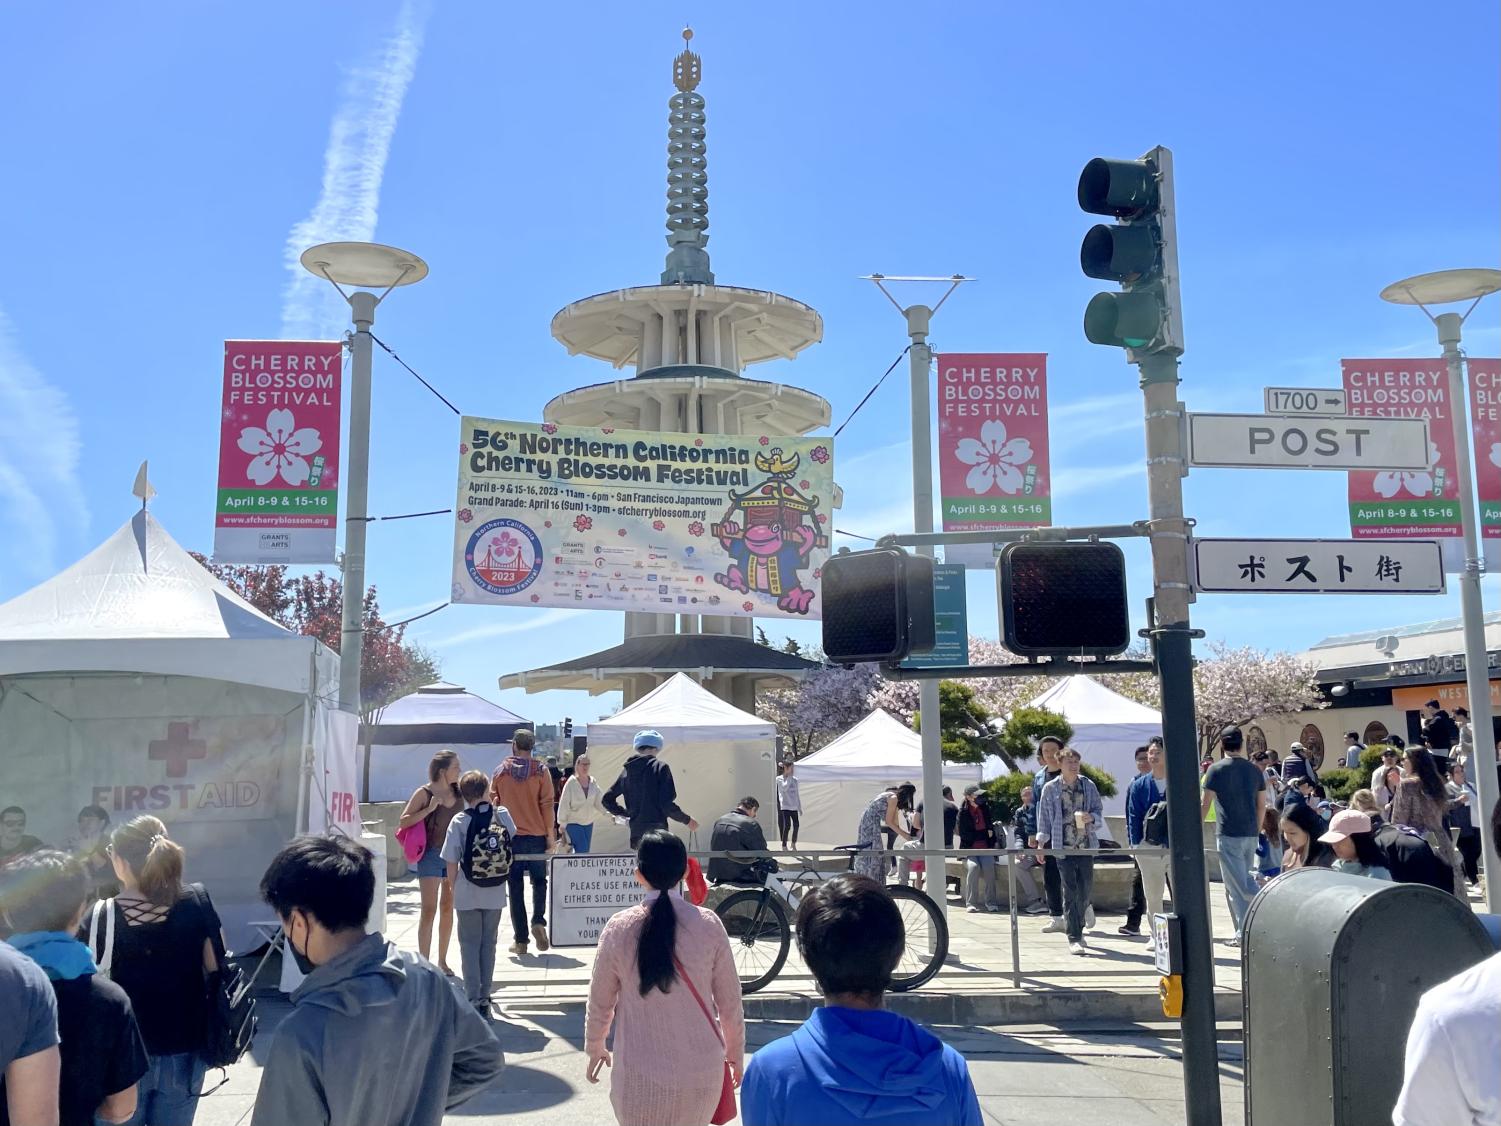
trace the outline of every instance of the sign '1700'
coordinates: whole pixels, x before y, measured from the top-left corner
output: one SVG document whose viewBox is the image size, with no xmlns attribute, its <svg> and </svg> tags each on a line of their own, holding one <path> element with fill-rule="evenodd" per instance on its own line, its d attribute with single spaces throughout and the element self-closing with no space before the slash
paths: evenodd
<svg viewBox="0 0 1501 1126">
<path fill-rule="evenodd" d="M 451 595 L 454 602 L 730 616 L 821 617 L 820 576 L 828 552 L 833 490 L 832 444 L 828 438 L 670 434 L 466 418 L 462 420 Z"/>
</svg>

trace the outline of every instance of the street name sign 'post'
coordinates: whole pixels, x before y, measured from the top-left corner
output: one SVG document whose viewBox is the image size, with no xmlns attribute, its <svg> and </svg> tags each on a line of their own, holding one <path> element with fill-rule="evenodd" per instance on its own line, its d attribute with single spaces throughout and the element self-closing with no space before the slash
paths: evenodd
<svg viewBox="0 0 1501 1126">
<path fill-rule="evenodd" d="M 1343 388 L 1325 389 L 1282 387 L 1268 387 L 1263 390 L 1266 414 L 1283 415 L 1338 416 L 1348 415 L 1347 395 Z"/>
<path fill-rule="evenodd" d="M 1189 457 L 1191 466 L 1254 468 L 1346 470 L 1352 469 L 1421 471 L 1430 464 L 1428 420 L 1379 418 L 1335 419 L 1274 415 L 1227 414 L 1192 414 L 1188 415 Z"/>
<path fill-rule="evenodd" d="M 1219 593 L 1255 593 L 1442 594 L 1446 588 L 1441 547 L 1437 540 L 1394 540 L 1195 539 L 1193 545 L 1196 591 Z"/>
</svg>

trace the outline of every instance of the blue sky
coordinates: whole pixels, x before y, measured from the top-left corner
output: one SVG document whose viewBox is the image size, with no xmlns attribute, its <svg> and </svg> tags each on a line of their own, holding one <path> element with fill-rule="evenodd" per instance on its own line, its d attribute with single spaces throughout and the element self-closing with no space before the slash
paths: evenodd
<svg viewBox="0 0 1501 1126">
<path fill-rule="evenodd" d="M 663 260 L 666 103 L 682 19 L 693 20 L 708 103 L 711 256 L 720 282 L 780 290 L 821 310 L 826 339 L 793 362 L 760 365 L 751 374 L 817 390 L 841 421 L 905 343 L 899 316 L 860 274 L 973 274 L 933 323 L 937 350 L 1049 352 L 1056 522 L 1115 522 L 1145 515 L 1139 394 L 1121 355 L 1084 342 L 1079 318 L 1097 284 L 1078 273 L 1078 243 L 1091 221 L 1074 204 L 1078 171 L 1092 155 L 1134 156 L 1161 142 L 1175 149 L 1187 349 L 1182 396 L 1192 409 L 1259 411 L 1264 384 L 1338 385 L 1340 356 L 1422 356 L 1437 352 L 1422 314 L 1378 301 L 1380 287 L 1412 272 L 1497 262 L 1498 12 L 1494 5 L 1146 3 L 1127 25 L 1091 5 L 903 4 L 758 4 L 265 3 L 10 6 L 0 18 L 0 149 L 7 157 L 0 204 L 0 600 L 20 592 L 85 552 L 130 516 L 134 468 L 150 458 L 158 516 L 185 546 L 207 551 L 212 529 L 221 340 L 341 329 L 340 307 L 293 279 L 286 248 L 309 235 L 377 238 L 421 253 L 433 273 L 383 306 L 375 331 L 467 412 L 534 419 L 553 394 L 609 376 L 604 364 L 567 356 L 547 332 L 551 314 L 579 296 L 655 280 Z M 612 697 L 497 694 L 495 677 L 615 643 L 616 615 L 454 606 L 412 629 L 442 658 L 446 675 L 541 721 L 608 713 Z M 377 355 L 371 511 L 388 514 L 449 506 L 456 419 L 403 371 Z M 1342 475 L 1199 470 L 1186 483 L 1188 509 L 1206 535 L 1347 536 Z M 1194 619 L 1214 639 L 1297 650 L 1328 634 L 1450 615 L 1455 594 L 1435 599 L 1203 596 Z M 839 439 L 835 469 L 848 494 L 840 525 L 872 535 L 910 529 L 905 369 L 890 379 Z M 442 517 L 372 527 L 369 568 L 390 618 L 445 600 L 450 531 Z M 1492 297 L 1467 326 L 1472 355 L 1497 354 L 1501 303 Z M 994 636 L 995 595 L 983 575 L 970 579 L 971 630 Z M 1145 550 L 1129 546 L 1133 600 L 1150 592 Z"/>
</svg>

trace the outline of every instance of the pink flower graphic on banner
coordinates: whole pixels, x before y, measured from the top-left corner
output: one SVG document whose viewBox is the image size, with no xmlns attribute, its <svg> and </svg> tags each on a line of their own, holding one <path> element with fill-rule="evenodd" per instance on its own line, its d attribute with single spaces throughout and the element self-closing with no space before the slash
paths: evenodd
<svg viewBox="0 0 1501 1126">
<path fill-rule="evenodd" d="M 830 459 L 830 452 L 826 446 L 820 445 L 813 448 L 810 454 L 811 460 L 818 464 L 826 464 Z"/>
<path fill-rule="evenodd" d="M 823 513 L 817 515 L 816 519 L 818 523 L 823 524 L 827 522 L 828 518 L 827 514 L 821 514 Z"/>
<path fill-rule="evenodd" d="M 813 573 L 813 578 L 817 580 L 821 579 L 821 568 L 816 568 Z"/>
<path fill-rule="evenodd" d="M 1435 444 L 1430 441 L 1428 457 L 1428 469 L 1424 471 L 1385 471 L 1376 474 L 1373 483 L 1373 488 L 1380 496 L 1390 499 L 1403 490 L 1415 497 L 1431 496 L 1434 485 L 1432 470 L 1436 467 L 1439 459 L 1439 452 Z"/>
<path fill-rule="evenodd" d="M 799 488 L 804 491 L 808 491 L 811 487 L 810 482 L 806 480 L 799 481 Z"/>
<path fill-rule="evenodd" d="M 601 427 L 601 433 L 608 435 L 615 433 L 615 428 L 611 427 Z"/>
<path fill-rule="evenodd" d="M 1491 463 L 1501 469 L 1501 443 L 1493 443 L 1489 453 L 1489 459 Z"/>
<path fill-rule="evenodd" d="M 700 439 L 695 439 L 695 443 L 694 443 L 696 447 L 702 447 L 704 443 L 702 438 L 698 438 Z"/>
<path fill-rule="evenodd" d="M 544 523 L 544 527 L 550 528 L 554 525 L 551 520 L 545 520 Z"/>
<path fill-rule="evenodd" d="M 460 455 L 467 454 L 469 448 L 467 444 L 461 442 L 459 447 Z"/>
<path fill-rule="evenodd" d="M 617 529 L 617 535 L 620 537 L 626 537 L 628 531 L 624 528 Z"/>
<path fill-rule="evenodd" d="M 536 603 L 540 601 L 540 596 L 537 594 L 533 594 L 529 597 L 531 602 Z"/>
<path fill-rule="evenodd" d="M 755 607 L 754 603 L 750 601 L 746 601 L 742 605 L 743 610 L 748 613 L 753 611 Z"/>
<path fill-rule="evenodd" d="M 761 436 L 759 439 L 759 444 L 762 446 L 767 446 L 770 440 L 768 436 Z"/>
<path fill-rule="evenodd" d="M 1017 494 L 1024 484 L 1023 474 L 1015 467 L 1031 461 L 1033 453 L 1030 441 L 1024 438 L 1008 439 L 1004 422 L 990 419 L 981 425 L 979 440 L 968 437 L 960 439 L 952 453 L 958 460 L 972 467 L 965 478 L 966 487 L 979 496 L 993 490 L 1008 494 Z"/>
<path fill-rule="evenodd" d="M 237 445 L 242 452 L 253 455 L 245 474 L 257 486 L 265 486 L 279 475 L 285 483 L 294 487 L 306 484 L 310 473 L 308 458 L 322 447 L 321 433 L 315 428 L 297 429 L 292 411 L 274 408 L 268 415 L 265 428 L 247 427 L 242 430 Z"/>
<path fill-rule="evenodd" d="M 558 428 L 556 424 L 546 423 L 541 426 L 542 431 L 550 435 L 556 433 Z"/>
<path fill-rule="evenodd" d="M 575 518 L 573 525 L 576 531 L 582 532 L 590 530 L 593 526 L 593 522 L 591 517 L 587 515 L 580 515 Z"/>
<path fill-rule="evenodd" d="M 661 520 L 654 520 L 652 526 L 655 531 L 663 531 L 665 528 L 665 522 Z"/>
<path fill-rule="evenodd" d="M 467 508 L 462 508 L 457 514 L 458 519 L 462 522 L 467 524 L 472 521 L 473 517 L 472 509 Z"/>
<path fill-rule="evenodd" d="M 704 534 L 705 528 L 701 521 L 693 521 L 688 525 L 688 529 L 689 534 L 695 537 L 700 537 Z"/>
</svg>

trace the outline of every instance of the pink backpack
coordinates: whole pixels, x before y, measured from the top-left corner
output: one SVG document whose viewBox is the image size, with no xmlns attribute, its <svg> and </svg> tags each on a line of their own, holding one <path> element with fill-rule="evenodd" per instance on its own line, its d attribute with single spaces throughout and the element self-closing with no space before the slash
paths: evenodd
<svg viewBox="0 0 1501 1126">
<path fill-rule="evenodd" d="M 407 827 L 396 831 L 395 837 L 402 847 L 405 856 L 410 865 L 415 865 L 419 863 L 427 848 L 427 817 Z"/>
</svg>

